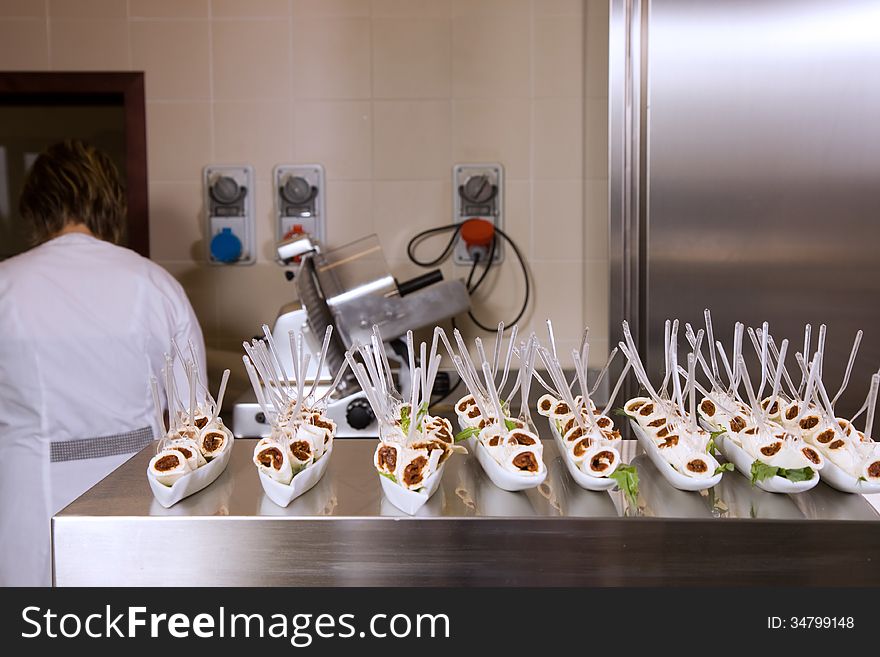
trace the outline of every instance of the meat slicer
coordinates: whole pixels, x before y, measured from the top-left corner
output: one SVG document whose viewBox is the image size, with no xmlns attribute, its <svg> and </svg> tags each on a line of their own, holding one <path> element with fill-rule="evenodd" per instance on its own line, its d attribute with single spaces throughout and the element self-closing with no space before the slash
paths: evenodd
<svg viewBox="0 0 880 657">
<path fill-rule="evenodd" d="M 302 331 L 309 350 L 314 353 L 320 349 L 327 325 L 332 325 L 334 330 L 325 365 L 320 372 L 309 368 L 306 384 L 310 385 L 317 377 L 319 391 L 331 385 L 333 376 L 344 361 L 344 352 L 356 342 L 369 343 L 373 325 L 379 326 L 390 362 L 397 364 L 399 389 L 407 390 L 409 386 L 408 364 L 394 348 L 407 331 L 435 325 L 445 319 L 467 311 L 470 305 L 467 290 L 462 280 L 444 280 L 439 269 L 401 283 L 389 272 L 380 243 L 374 234 L 334 250 L 322 252 L 320 245 L 309 237 L 301 237 L 279 242 L 277 249 L 278 259 L 285 264 L 299 262 L 293 278 L 300 299 L 282 306 L 271 331 L 286 371 L 292 373 L 292 359 L 288 336 L 289 331 Z M 337 437 L 377 434 L 377 427 L 372 410 L 353 376 L 346 376 L 340 383 L 327 408 L 327 415 L 337 423 Z M 250 390 L 233 408 L 233 429 L 236 437 L 268 436 L 271 427 Z"/>
</svg>

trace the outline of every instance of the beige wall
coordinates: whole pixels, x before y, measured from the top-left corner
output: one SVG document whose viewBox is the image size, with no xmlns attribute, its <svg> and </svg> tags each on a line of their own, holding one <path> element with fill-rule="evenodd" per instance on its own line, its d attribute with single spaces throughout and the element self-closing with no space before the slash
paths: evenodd
<svg viewBox="0 0 880 657">
<path fill-rule="evenodd" d="M 561 347 L 570 352 L 585 322 L 592 327 L 595 364 L 607 353 L 606 55 L 607 4 L 599 0 L 127 0 L 0 0 L 0 70 L 145 70 L 146 78 L 152 257 L 178 277 L 188 291 L 211 348 L 236 350 L 242 339 L 255 333 L 293 293 L 280 268 L 271 261 L 273 236 L 270 176 L 275 163 L 322 162 L 327 169 L 328 246 L 334 247 L 372 232 L 378 232 L 395 274 L 403 278 L 420 272 L 405 259 L 405 243 L 419 230 L 451 221 L 451 165 L 469 161 L 502 161 L 507 173 L 506 226 L 529 258 L 535 293 L 525 323 L 539 329 L 546 317 L 553 317 Z M 250 267 L 210 267 L 203 264 L 200 173 L 206 163 L 251 163 L 257 172 L 257 232 L 260 262 Z M 475 299 L 475 312 L 489 324 L 515 312 L 522 290 L 521 276 L 510 256 Z M 464 275 L 449 264 L 446 274 Z"/>
</svg>

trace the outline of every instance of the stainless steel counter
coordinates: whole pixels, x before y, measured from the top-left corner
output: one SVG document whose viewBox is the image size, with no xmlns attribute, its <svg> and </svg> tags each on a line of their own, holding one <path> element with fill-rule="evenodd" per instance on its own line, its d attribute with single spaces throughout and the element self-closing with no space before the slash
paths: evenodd
<svg viewBox="0 0 880 657">
<path fill-rule="evenodd" d="M 323 481 L 285 509 L 277 506 L 264 495 L 251 458 L 254 440 L 237 440 L 227 471 L 208 488 L 166 510 L 153 500 L 144 472 L 153 447 L 146 448 L 52 519 L 56 583 L 61 586 L 88 585 L 522 585 L 792 584 L 880 584 L 880 560 L 874 559 L 880 546 L 879 500 L 839 493 L 821 484 L 803 495 L 783 496 L 761 492 L 736 473 L 727 473 L 719 486 L 705 494 L 680 492 L 670 487 L 632 441 L 624 441 L 624 457 L 639 466 L 641 489 L 638 508 L 629 507 L 622 493 L 588 493 L 573 482 L 552 442 L 544 442 L 549 476 L 540 488 L 518 494 L 499 490 L 484 476 L 474 457 L 455 455 L 448 464 L 440 489 L 414 518 L 407 516 L 385 501 L 372 462 L 375 439 L 339 439 Z"/>
</svg>

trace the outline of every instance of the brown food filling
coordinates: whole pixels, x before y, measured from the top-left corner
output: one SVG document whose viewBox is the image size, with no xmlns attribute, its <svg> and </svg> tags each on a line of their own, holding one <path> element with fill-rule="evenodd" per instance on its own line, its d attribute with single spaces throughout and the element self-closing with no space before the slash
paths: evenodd
<svg viewBox="0 0 880 657">
<path fill-rule="evenodd" d="M 632 403 L 628 408 L 628 410 L 632 411 L 636 411 L 637 410 L 647 402 L 644 401 L 639 401 Z"/>
<path fill-rule="evenodd" d="M 838 421 L 838 423 L 841 429 L 846 432 L 847 436 L 851 434 L 851 426 L 849 426 L 847 422 L 843 421 Z"/>
<path fill-rule="evenodd" d="M 535 455 L 530 452 L 524 452 L 515 456 L 512 461 L 513 465 L 521 471 L 536 472 L 538 469 L 538 463 Z"/>
<path fill-rule="evenodd" d="M 760 451 L 763 455 L 769 457 L 774 455 L 780 451 L 782 447 L 782 443 L 778 442 L 773 444 L 762 447 Z"/>
<path fill-rule="evenodd" d="M 258 458 L 260 464 L 267 467 L 271 467 L 279 471 L 283 462 L 283 456 L 280 450 L 274 447 L 270 447 L 263 450 L 259 453 Z"/>
<path fill-rule="evenodd" d="M 463 413 L 469 406 L 475 405 L 475 400 L 472 398 L 468 398 L 459 403 L 458 410 Z"/>
<path fill-rule="evenodd" d="M 786 419 L 791 420 L 795 419 L 799 413 L 799 407 L 796 405 L 791 407 L 787 410 L 785 415 Z"/>
<path fill-rule="evenodd" d="M 551 401 L 548 399 L 544 399 L 541 403 L 541 410 L 545 412 L 549 412 L 553 405 Z"/>
<path fill-rule="evenodd" d="M 648 426 L 653 428 L 662 426 L 666 423 L 666 419 L 664 418 L 660 418 L 658 419 L 653 421 L 648 424 Z"/>
<path fill-rule="evenodd" d="M 480 408 L 475 405 L 467 411 L 467 417 L 471 418 L 472 419 L 480 416 L 481 414 L 479 409 Z"/>
<path fill-rule="evenodd" d="M 295 441 L 290 443 L 290 449 L 295 458 L 300 461 L 306 461 L 311 455 L 311 447 L 309 443 L 305 441 Z"/>
<path fill-rule="evenodd" d="M 706 472 L 708 468 L 705 462 L 701 460 L 693 460 L 688 463 L 687 467 L 691 472 L 700 473 Z"/>
<path fill-rule="evenodd" d="M 533 445 L 536 443 L 535 439 L 528 435 L 524 433 L 520 432 L 512 432 L 509 437 L 513 438 L 519 445 L 524 445 L 528 446 Z"/>
<path fill-rule="evenodd" d="M 738 416 L 734 416 L 730 421 L 730 427 L 731 431 L 737 433 L 746 427 L 746 421 L 742 417 Z"/>
<path fill-rule="evenodd" d="M 205 435 L 202 441 L 202 445 L 205 450 L 211 452 L 215 451 L 221 447 L 225 438 L 224 434 L 212 432 Z"/>
<path fill-rule="evenodd" d="M 596 420 L 596 425 L 597 423 L 598 427 L 603 428 L 608 427 L 611 423 L 611 422 L 610 418 L 605 417 L 601 417 Z"/>
<path fill-rule="evenodd" d="M 161 472 L 172 470 L 180 464 L 180 459 L 175 455 L 166 455 L 158 460 L 154 465 L 155 469 Z"/>
<path fill-rule="evenodd" d="M 814 450 L 810 448 L 803 448 L 802 452 L 806 458 L 814 464 L 818 464 L 820 461 L 818 454 Z"/>
<path fill-rule="evenodd" d="M 592 444 L 592 440 L 589 438 L 585 438 L 576 444 L 573 449 L 573 453 L 576 457 L 580 457 L 585 454 L 585 453 Z"/>
<path fill-rule="evenodd" d="M 592 470 L 595 471 L 601 472 L 610 467 L 610 463 L 613 462 L 614 454 L 609 451 L 603 451 L 598 453 L 591 459 L 590 464 Z"/>
<path fill-rule="evenodd" d="M 835 433 L 833 429 L 829 429 L 822 432 L 817 436 L 816 440 L 822 444 L 827 444 L 831 442 L 834 438 Z"/>
<path fill-rule="evenodd" d="M 414 459 L 404 468 L 403 479 L 405 485 L 410 486 L 420 483 L 423 479 L 423 471 L 428 462 L 424 456 L 419 456 Z"/>
<path fill-rule="evenodd" d="M 837 439 L 828 445 L 829 449 L 839 449 L 843 447 L 845 443 L 842 439 Z"/>
<path fill-rule="evenodd" d="M 716 409 L 714 404 L 711 400 L 705 399 L 700 403 L 700 409 L 707 415 L 712 417 L 715 413 Z"/>
<path fill-rule="evenodd" d="M 867 471 L 869 476 L 873 478 L 877 478 L 880 477 L 880 461 L 875 461 L 869 466 Z"/>
<path fill-rule="evenodd" d="M 578 427 L 573 429 L 570 433 L 566 434 L 566 440 L 569 442 L 575 441 L 585 434 L 584 428 Z"/>
<path fill-rule="evenodd" d="M 668 435 L 669 431 L 668 427 L 665 426 L 656 432 L 656 436 L 659 438 L 663 438 Z"/>
<path fill-rule="evenodd" d="M 653 404 L 649 403 L 645 403 L 639 410 L 639 414 L 643 416 L 649 416 L 653 412 L 654 408 Z"/>
<path fill-rule="evenodd" d="M 492 437 L 489 441 L 489 445 L 494 447 L 499 445 L 501 440 L 500 436 L 497 435 Z"/>
<path fill-rule="evenodd" d="M 380 468 L 390 472 L 394 472 L 396 467 L 397 452 L 396 448 L 388 446 L 384 446 L 379 449 L 378 460 Z"/>
<path fill-rule="evenodd" d="M 672 435 L 666 436 L 664 442 L 659 445 L 659 448 L 666 448 L 673 447 L 677 445 L 679 441 L 679 435 Z"/>
<path fill-rule="evenodd" d="M 816 416 L 809 416 L 800 420 L 799 425 L 802 429 L 807 430 L 815 427 L 819 422 L 819 418 Z"/>
<path fill-rule="evenodd" d="M 313 415 L 311 419 L 311 424 L 318 427 L 332 431 L 333 427 L 332 423 L 328 421 L 322 419 L 320 415 Z"/>
<path fill-rule="evenodd" d="M 554 409 L 554 413 L 562 415 L 570 413 L 571 411 L 568 405 L 563 402 L 559 402 Z"/>
<path fill-rule="evenodd" d="M 453 443 L 453 438 L 447 427 L 444 424 L 435 430 L 435 435 L 441 440 L 446 443 Z"/>
<path fill-rule="evenodd" d="M 200 429 L 204 428 L 207 424 L 208 422 L 208 418 L 206 417 L 202 417 L 200 418 L 196 418 L 195 421 L 195 425 Z"/>
<path fill-rule="evenodd" d="M 748 429 L 743 432 L 748 435 L 755 435 L 757 432 L 757 427 L 752 427 Z"/>
<path fill-rule="evenodd" d="M 174 446 L 171 448 L 183 454 L 185 458 L 189 459 L 192 458 L 192 452 L 190 449 L 180 446 Z"/>
<path fill-rule="evenodd" d="M 563 428 L 563 435 L 567 434 L 573 427 L 576 423 L 576 419 L 572 416 L 566 423 Z"/>
</svg>

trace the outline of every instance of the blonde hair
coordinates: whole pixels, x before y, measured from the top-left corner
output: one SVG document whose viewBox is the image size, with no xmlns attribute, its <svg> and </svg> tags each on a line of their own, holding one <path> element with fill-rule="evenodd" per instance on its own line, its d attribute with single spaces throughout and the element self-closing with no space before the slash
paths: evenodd
<svg viewBox="0 0 880 657">
<path fill-rule="evenodd" d="M 109 157 L 97 148 L 78 140 L 66 140 L 51 146 L 37 158 L 28 174 L 23 187 L 19 203 L 19 214 L 31 224 L 33 242 L 38 244 L 51 238 L 69 224 L 84 224 L 99 239 L 118 244 L 122 239 L 127 208 L 124 188 L 117 169 Z"/>
</svg>

